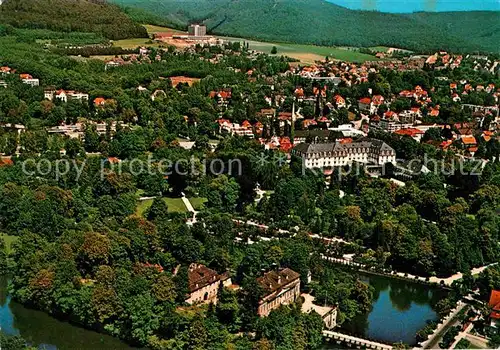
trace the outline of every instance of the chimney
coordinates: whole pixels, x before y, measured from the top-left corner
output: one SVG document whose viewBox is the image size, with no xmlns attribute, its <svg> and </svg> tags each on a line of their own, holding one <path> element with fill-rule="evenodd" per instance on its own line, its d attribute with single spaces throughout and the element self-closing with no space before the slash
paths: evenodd
<svg viewBox="0 0 500 350">
<path fill-rule="evenodd" d="M 281 284 L 281 275 L 278 275 L 278 284 Z"/>
</svg>

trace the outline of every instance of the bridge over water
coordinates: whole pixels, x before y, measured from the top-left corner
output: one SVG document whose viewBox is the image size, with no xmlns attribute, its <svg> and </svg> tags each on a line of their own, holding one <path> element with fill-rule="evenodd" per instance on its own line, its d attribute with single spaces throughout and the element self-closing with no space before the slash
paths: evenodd
<svg viewBox="0 0 500 350">
<path fill-rule="evenodd" d="M 384 344 L 361 338 L 332 331 L 324 330 L 323 335 L 324 337 L 334 341 L 337 341 L 338 343 L 343 342 L 356 347 L 364 347 L 368 349 L 387 350 L 393 349 L 391 345 Z"/>
</svg>

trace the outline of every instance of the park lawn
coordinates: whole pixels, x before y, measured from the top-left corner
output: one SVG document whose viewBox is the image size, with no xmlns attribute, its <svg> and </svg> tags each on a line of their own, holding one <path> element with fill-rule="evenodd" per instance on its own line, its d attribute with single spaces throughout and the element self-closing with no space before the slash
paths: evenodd
<svg viewBox="0 0 500 350">
<path fill-rule="evenodd" d="M 199 210 L 203 209 L 204 205 L 208 200 L 207 198 L 201 197 L 191 197 L 193 198 L 188 198 L 192 205 L 195 210 Z"/>
<path fill-rule="evenodd" d="M 187 209 L 183 202 L 181 198 L 176 198 L 164 197 L 163 199 L 168 207 L 168 212 L 173 213 L 182 213 L 187 212 Z M 140 201 L 136 209 L 136 214 L 142 216 L 153 203 L 153 199 L 147 199 L 149 200 Z M 194 208 L 194 209 L 198 210 L 203 208 L 203 204 L 208 200 L 206 198 L 198 197 L 189 198 Z"/>
<path fill-rule="evenodd" d="M 2 238 L 4 240 L 6 248 L 7 253 L 10 254 L 12 251 L 12 244 L 18 240 L 18 236 L 16 236 L 8 235 L 4 233 L 0 233 L 0 238 Z"/>
</svg>

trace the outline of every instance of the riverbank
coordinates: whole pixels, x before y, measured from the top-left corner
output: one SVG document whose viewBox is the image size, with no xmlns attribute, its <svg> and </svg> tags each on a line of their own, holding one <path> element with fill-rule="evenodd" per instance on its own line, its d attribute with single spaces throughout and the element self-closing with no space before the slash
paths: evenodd
<svg viewBox="0 0 500 350">
<path fill-rule="evenodd" d="M 437 321 L 439 317 L 435 308 L 437 303 L 447 294 L 446 290 L 406 280 L 392 278 L 388 276 L 369 274 L 358 272 L 360 279 L 367 283 L 374 288 L 373 300 L 371 310 L 367 313 L 358 315 L 352 320 L 341 326 L 339 331 L 359 336 L 359 337 L 389 344 L 400 342 L 413 346 L 417 344 L 416 333 L 430 321 Z"/>
<path fill-rule="evenodd" d="M 393 271 L 389 272 L 377 271 L 366 266 L 366 265 L 342 258 L 331 257 L 323 255 L 322 258 L 333 263 L 354 267 L 369 273 L 378 274 L 390 277 L 403 279 L 435 286 L 451 286 L 453 282 L 460 280 L 464 275 L 460 272 L 457 273 L 448 277 L 441 278 L 433 276 L 431 277 L 424 277 L 402 272 Z M 470 273 L 473 276 L 479 274 L 488 268 L 496 265 L 499 263 L 494 263 L 471 269 Z"/>
<path fill-rule="evenodd" d="M 44 312 L 28 308 L 21 304 L 13 300 L 8 292 L 8 276 L 0 276 L 0 325 L 2 332 L 8 335 L 20 335 L 32 345 L 40 348 L 69 350 L 73 349 L 92 350 L 129 350 L 136 349 L 112 336 L 89 330 L 55 318 Z"/>
</svg>

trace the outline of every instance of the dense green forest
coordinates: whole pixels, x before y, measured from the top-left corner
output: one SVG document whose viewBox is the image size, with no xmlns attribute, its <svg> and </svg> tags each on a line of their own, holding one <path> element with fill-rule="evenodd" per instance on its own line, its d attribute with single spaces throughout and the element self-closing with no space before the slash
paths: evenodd
<svg viewBox="0 0 500 350">
<path fill-rule="evenodd" d="M 105 3 L 106 2 L 95 2 L 84 0 L 6 0 L 0 7 L 0 24 L 8 24 L 18 28 L 41 29 L 48 29 L 53 31 L 68 32 L 90 32 L 99 34 L 109 39 L 115 40 L 133 37 L 147 37 L 147 32 L 142 26 L 136 23 L 120 10 L 118 6 Z"/>
<path fill-rule="evenodd" d="M 139 7 L 163 16 L 171 22 L 180 25 L 195 21 L 204 21 L 212 33 L 226 35 L 273 41 L 281 41 L 325 45 L 345 45 L 359 47 L 366 47 L 380 45 L 392 46 L 420 51 L 429 51 L 445 49 L 457 52 L 488 51 L 499 52 L 500 32 L 500 12 L 427 13 L 401 14 L 391 14 L 367 11 L 354 11 L 320 0 L 267 0 L 245 1 L 213 0 L 182 1 L 168 0 L 163 1 L 145 0 L 113 0 L 119 4 Z"/>
</svg>

